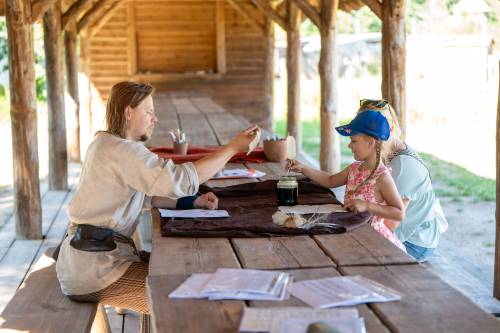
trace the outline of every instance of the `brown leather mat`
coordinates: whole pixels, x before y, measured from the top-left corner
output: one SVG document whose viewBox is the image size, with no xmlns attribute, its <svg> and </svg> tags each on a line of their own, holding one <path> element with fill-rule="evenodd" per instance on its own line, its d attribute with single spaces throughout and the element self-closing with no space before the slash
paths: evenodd
<svg viewBox="0 0 500 333">
<path fill-rule="evenodd" d="M 251 237 L 274 236 L 284 236 L 288 235 L 342 233 L 353 230 L 369 222 L 372 214 L 366 213 L 357 214 L 350 212 L 332 213 L 322 220 L 322 226 L 307 230 L 299 228 L 288 228 L 274 224 L 271 217 L 277 210 L 276 180 L 269 180 L 264 182 L 243 184 L 221 188 L 211 188 L 207 186 L 200 186 L 200 193 L 212 191 L 219 197 L 219 209 L 227 210 L 231 217 L 227 218 L 197 219 L 161 218 L 161 228 L 163 236 L 208 237 Z M 333 203 L 339 203 L 331 191 L 309 181 L 299 181 L 299 191 L 298 204 L 311 205 Z"/>
</svg>

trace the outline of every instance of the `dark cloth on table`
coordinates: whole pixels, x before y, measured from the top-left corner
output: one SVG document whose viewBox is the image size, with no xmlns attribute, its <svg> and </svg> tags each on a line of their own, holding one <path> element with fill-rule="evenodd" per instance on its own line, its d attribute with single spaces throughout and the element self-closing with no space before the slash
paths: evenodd
<svg viewBox="0 0 500 333">
<path fill-rule="evenodd" d="M 213 153 L 222 147 L 208 147 L 206 146 L 202 147 L 189 145 L 187 155 L 179 155 L 173 153 L 173 148 L 169 147 L 155 146 L 157 147 L 149 147 L 149 150 L 156 154 L 160 157 L 164 159 L 171 159 L 175 163 L 181 163 L 192 162 L 196 161 Z M 248 156 L 245 152 L 235 154 L 230 160 L 230 162 L 235 163 L 243 163 L 247 162 L 252 163 L 259 163 L 268 162 L 261 147 L 256 147 Z"/>
<path fill-rule="evenodd" d="M 329 214 L 322 222 L 327 223 L 328 227 L 322 226 L 307 230 L 299 228 L 288 228 L 273 223 L 272 215 L 278 210 L 276 188 L 277 180 L 269 180 L 263 182 L 242 184 L 228 187 L 211 188 L 204 185 L 200 186 L 200 192 L 204 193 L 212 191 L 219 197 L 219 209 L 227 210 L 231 217 L 227 218 L 193 219 L 167 218 L 161 218 L 161 228 L 163 236 L 210 237 L 244 237 L 281 236 L 297 234 L 318 234 L 341 233 L 353 230 L 369 222 L 372 214 L 366 213 L 341 212 Z M 299 181 L 299 191 L 298 204 L 310 205 L 325 204 L 335 204 L 339 203 L 331 191 L 309 181 Z"/>
</svg>

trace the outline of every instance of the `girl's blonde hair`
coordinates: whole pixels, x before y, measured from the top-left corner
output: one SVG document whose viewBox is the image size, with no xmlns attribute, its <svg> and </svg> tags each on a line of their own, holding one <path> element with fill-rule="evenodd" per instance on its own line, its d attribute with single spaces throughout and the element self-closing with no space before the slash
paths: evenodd
<svg viewBox="0 0 500 333">
<path fill-rule="evenodd" d="M 380 149 L 380 158 L 382 162 L 386 165 L 388 164 L 388 159 L 390 152 L 392 143 L 397 140 L 401 140 L 401 131 L 398 119 L 394 110 L 388 102 L 384 100 L 361 100 L 359 109 L 357 113 L 363 112 L 369 110 L 376 111 L 380 113 L 385 117 L 389 124 L 390 130 L 390 136 L 386 142 L 381 142 Z"/>
<path fill-rule="evenodd" d="M 388 158 L 391 147 L 390 143 L 397 139 L 399 140 L 401 136 L 401 132 L 398 120 L 394 110 L 388 102 L 384 100 L 360 100 L 360 107 L 358 113 L 370 110 L 380 112 L 385 117 L 389 124 L 390 128 L 390 136 L 386 142 L 376 138 L 376 165 L 371 171 L 370 175 L 357 186 L 353 191 L 354 193 L 371 179 L 381 163 L 388 166 Z"/>
<path fill-rule="evenodd" d="M 122 138 L 126 138 L 127 122 L 125 114 L 125 109 L 129 106 L 133 108 L 137 107 L 144 99 L 153 94 L 154 88 L 149 84 L 124 81 L 116 84 L 111 88 L 111 93 L 107 104 L 105 117 L 106 123 L 106 132 L 107 132 Z"/>
</svg>

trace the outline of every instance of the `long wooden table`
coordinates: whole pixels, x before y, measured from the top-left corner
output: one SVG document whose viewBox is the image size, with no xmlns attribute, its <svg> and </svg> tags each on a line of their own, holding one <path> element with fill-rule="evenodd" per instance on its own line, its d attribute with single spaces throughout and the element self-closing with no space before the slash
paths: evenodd
<svg viewBox="0 0 500 333">
<path fill-rule="evenodd" d="M 369 332 L 500 332 L 500 322 L 396 247 L 371 228 L 367 226 L 346 234 L 309 236 L 246 238 L 204 238 L 162 237 L 160 231 L 160 217 L 157 210 L 152 211 L 153 230 L 151 259 L 147 287 L 152 315 L 153 332 L 237 332 L 244 307 L 305 306 L 301 301 L 292 297 L 284 302 L 260 302 L 187 300 L 169 299 L 167 295 L 192 273 L 214 272 L 218 268 L 242 268 L 284 270 L 291 272 L 295 281 L 324 277 L 359 274 L 384 284 L 400 292 L 403 296 L 401 301 L 357 306 Z M 195 144 L 225 144 L 237 132 L 249 125 L 242 118 L 232 115 L 206 97 L 160 95 L 155 101 L 160 120 L 166 107 L 172 121 L 177 120 L 176 126 L 167 125 L 167 129 L 180 125 Z M 232 165 L 228 167 L 253 167 L 268 173 L 263 179 L 251 180 L 209 181 L 209 186 L 226 186 L 246 182 L 277 178 L 284 168 L 278 163 Z"/>
</svg>

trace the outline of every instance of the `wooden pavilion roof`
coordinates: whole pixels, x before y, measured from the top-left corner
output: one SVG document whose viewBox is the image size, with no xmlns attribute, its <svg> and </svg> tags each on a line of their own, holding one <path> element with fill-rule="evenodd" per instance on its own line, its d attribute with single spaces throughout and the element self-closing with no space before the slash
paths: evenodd
<svg viewBox="0 0 500 333">
<path fill-rule="evenodd" d="M 361 0 L 339 0 L 339 9 L 348 12 L 359 9 L 366 4 Z M 282 7 L 284 0 L 269 0 L 273 7 Z M 0 0 L 0 16 L 5 16 L 5 0 Z M 63 3 L 70 5 L 79 1 L 80 0 L 63 0 Z M 318 7 L 319 0 L 311 0 L 309 1 L 313 6 Z M 33 3 L 38 3 L 41 5 L 48 0 L 32 0 Z M 91 7 L 91 5 L 99 1 L 100 0 L 92 0 L 88 2 L 88 6 Z M 369 0 L 372 1 L 379 1 L 377 0 Z M 247 1 L 255 2 L 251 0 Z M 184 1 L 180 0 L 178 1 Z"/>
</svg>

